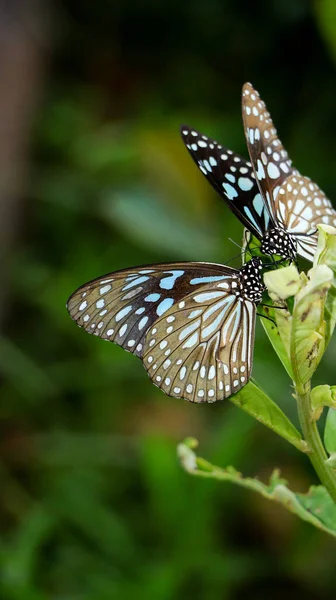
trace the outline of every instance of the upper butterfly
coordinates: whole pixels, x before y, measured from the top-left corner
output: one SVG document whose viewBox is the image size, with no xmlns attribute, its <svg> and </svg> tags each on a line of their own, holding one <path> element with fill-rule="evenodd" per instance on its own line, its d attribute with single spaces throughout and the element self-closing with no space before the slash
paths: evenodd
<svg viewBox="0 0 336 600">
<path fill-rule="evenodd" d="M 68 301 L 67 307 L 71 317 L 88 332 L 114 342 L 140 358 L 153 382 L 170 396 L 181 397 L 193 402 L 212 402 L 226 398 L 244 386 L 249 380 L 252 367 L 256 306 L 261 300 L 264 287 L 261 278 L 262 259 L 255 257 L 239 270 L 218 264 L 198 263 L 171 263 L 123 270 L 91 281 L 74 292 Z"/>
<path fill-rule="evenodd" d="M 262 253 L 269 255 L 276 254 L 285 259 L 295 260 L 297 254 L 312 261 L 317 247 L 317 224 L 322 223 L 336 226 L 336 212 L 325 195 L 316 184 L 293 168 L 287 153 L 278 137 L 269 113 L 259 95 L 249 82 L 243 86 L 242 101 L 242 109 L 243 121 L 250 162 L 205 136 L 186 126 L 181 127 L 182 138 L 192 157 L 204 175 L 248 230 L 260 240 Z"/>
</svg>

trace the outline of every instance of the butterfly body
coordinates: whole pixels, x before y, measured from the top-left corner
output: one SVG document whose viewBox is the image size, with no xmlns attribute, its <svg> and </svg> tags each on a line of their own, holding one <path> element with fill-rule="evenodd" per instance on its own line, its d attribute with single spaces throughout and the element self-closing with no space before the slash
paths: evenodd
<svg viewBox="0 0 336 600">
<path fill-rule="evenodd" d="M 266 255 L 278 255 L 295 262 L 297 254 L 297 243 L 295 237 L 280 227 L 276 227 L 265 232 L 265 233 L 261 241 L 262 242 L 260 248 L 261 252 Z"/>
<path fill-rule="evenodd" d="M 210 138 L 185 125 L 181 127 L 182 138 L 192 158 L 209 182 L 247 229 L 262 242 L 261 249 L 263 253 L 280 255 L 284 259 L 295 260 L 297 253 L 312 262 L 317 246 L 317 224 L 322 223 L 336 226 L 336 212 L 320 188 L 307 177 L 301 175 L 292 165 L 287 153 L 278 137 L 277 133 L 265 104 L 250 83 L 243 85 L 242 110 L 244 129 L 250 160 L 246 160 L 237 154 Z"/>
<path fill-rule="evenodd" d="M 264 287 L 261 277 L 262 262 L 260 258 L 253 258 L 239 270 L 218 264 L 204 263 L 168 263 L 118 271 L 89 282 L 74 292 L 68 301 L 67 307 L 71 317 L 88 332 L 109 341 L 113 341 L 141 359 L 152 381 L 168 395 L 184 398 L 192 402 L 212 402 L 228 397 L 246 384 L 251 375 L 256 311 L 256 306 L 261 300 Z"/>
</svg>

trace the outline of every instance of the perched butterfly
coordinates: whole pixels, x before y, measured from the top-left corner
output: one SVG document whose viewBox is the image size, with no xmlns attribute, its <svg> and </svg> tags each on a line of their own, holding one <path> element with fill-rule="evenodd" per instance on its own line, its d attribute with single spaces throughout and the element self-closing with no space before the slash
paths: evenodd
<svg viewBox="0 0 336 600">
<path fill-rule="evenodd" d="M 327 198 L 317 185 L 294 169 L 286 151 L 280 141 L 264 102 L 260 98 L 258 92 L 247 82 L 243 87 L 242 102 L 242 111 L 245 134 L 251 163 L 235 153 L 187 126 L 181 126 L 182 138 L 195 162 L 211 184 L 249 231 L 261 241 L 261 252 L 269 255 L 276 254 L 286 259 L 295 260 L 297 254 L 312 261 L 317 247 L 317 224 L 322 223 L 336 226 L 336 212 Z"/>
<path fill-rule="evenodd" d="M 261 277 L 262 260 L 254 257 L 239 270 L 218 264 L 204 263 L 167 263 L 123 270 L 96 279 L 80 287 L 68 300 L 67 307 L 71 317 L 88 332 L 114 342 L 140 358 L 153 382 L 170 396 L 182 397 L 192 402 L 213 402 L 226 398 L 243 387 L 249 380 L 252 368 L 256 307 L 261 301 L 264 288 Z"/>
</svg>

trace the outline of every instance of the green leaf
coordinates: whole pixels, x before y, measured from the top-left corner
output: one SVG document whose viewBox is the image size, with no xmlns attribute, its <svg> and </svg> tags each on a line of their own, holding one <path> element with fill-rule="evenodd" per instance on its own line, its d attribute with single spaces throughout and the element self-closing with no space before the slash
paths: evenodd
<svg viewBox="0 0 336 600">
<path fill-rule="evenodd" d="M 313 266 L 315 267 L 322 264 L 329 266 L 336 273 L 336 230 L 334 227 L 322 224 L 317 226 L 319 232 L 318 243 L 316 252 L 314 258 L 314 262 Z"/>
<path fill-rule="evenodd" d="M 271 306 L 266 306 L 264 305 L 257 310 L 261 315 L 265 315 L 268 319 L 262 318 L 261 321 L 262 325 L 274 349 L 287 372 L 290 378 L 293 379 L 292 369 L 290 359 L 290 343 L 291 321 L 291 315 L 285 308 L 278 310 Z M 279 299 L 274 302 L 278 306 L 281 302 Z"/>
<path fill-rule="evenodd" d="M 288 418 L 282 411 L 277 404 L 266 395 L 257 385 L 250 381 L 249 383 L 236 394 L 228 398 L 232 403 L 241 408 L 260 422 L 271 429 L 303 452 L 307 452 L 307 446 L 300 434 Z"/>
<path fill-rule="evenodd" d="M 336 324 L 336 229 L 330 226 L 324 225 L 318 225 L 319 234 L 317 250 L 314 259 L 314 267 L 321 265 L 326 265 L 332 269 L 334 275 L 331 287 L 325 302 L 325 313 L 324 317 L 326 322 L 326 333 L 325 331 L 326 346 L 329 342 Z"/>
<path fill-rule="evenodd" d="M 315 422 L 319 419 L 323 411 L 323 408 L 327 406 L 332 408 L 336 408 L 336 397 L 335 388 L 328 385 L 321 385 L 312 389 L 311 394 L 311 398 L 312 418 Z"/>
<path fill-rule="evenodd" d="M 258 307 L 258 314 L 265 317 L 260 320 L 263 327 L 275 351 L 287 372 L 291 379 L 292 377 L 292 372 L 289 354 L 289 347 L 287 349 L 281 337 L 276 319 L 275 310 L 271 305 L 270 295 L 268 295 L 268 300 L 263 304 Z M 245 228 L 242 243 L 242 260 L 244 264 L 251 258 L 252 254 L 249 247 L 253 248 L 253 256 L 263 257 L 264 256 L 260 251 L 260 241 L 256 238 Z M 266 274 L 264 275 L 266 287 L 268 288 L 268 284 L 266 280 Z M 278 272 L 283 269 L 280 269 L 275 272 Z"/>
<path fill-rule="evenodd" d="M 325 446 L 329 454 L 336 453 L 336 412 L 335 408 L 329 408 L 325 424 L 324 439 Z"/>
<path fill-rule="evenodd" d="M 328 466 L 335 470 L 336 470 L 336 452 L 333 452 L 329 455 L 331 456 L 325 461 Z"/>
<path fill-rule="evenodd" d="M 178 454 L 182 467 L 189 473 L 196 476 L 222 481 L 227 481 L 258 493 L 269 500 L 282 504 L 286 509 L 317 528 L 331 535 L 336 538 L 336 506 L 323 486 L 312 486 L 306 494 L 293 493 L 287 486 L 287 482 L 279 476 L 277 469 L 272 473 L 268 486 L 257 479 L 242 476 L 237 470 L 230 466 L 224 469 L 214 465 L 204 459 L 197 457 L 194 450 L 197 446 L 197 440 L 189 439 L 178 446 Z"/>
<path fill-rule="evenodd" d="M 310 380 L 316 369 L 323 355 L 325 348 L 325 331 L 324 310 L 326 298 L 333 278 L 333 274 L 330 268 L 325 265 L 320 265 L 308 271 L 309 280 L 297 294 L 295 298 L 291 331 L 291 359 L 293 370 L 295 380 L 297 384 L 304 385 Z"/>
<path fill-rule="evenodd" d="M 304 283 L 304 280 L 294 265 L 268 272 L 264 274 L 264 280 L 269 295 L 275 306 L 283 307 L 278 310 L 274 308 L 268 309 L 266 314 L 276 322 L 276 328 L 269 321 L 263 320 L 262 323 L 272 345 L 291 379 L 293 379 L 293 373 L 290 355 L 290 347 L 292 316 L 288 310 L 285 300 L 297 293 Z M 265 315 L 265 306 L 261 310 Z"/>
</svg>

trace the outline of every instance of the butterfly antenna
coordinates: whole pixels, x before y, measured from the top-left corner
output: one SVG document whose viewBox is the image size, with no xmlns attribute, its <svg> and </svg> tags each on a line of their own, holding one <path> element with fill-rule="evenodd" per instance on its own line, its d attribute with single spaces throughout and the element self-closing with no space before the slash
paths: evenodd
<svg viewBox="0 0 336 600">
<path fill-rule="evenodd" d="M 233 244 L 241 249 L 240 256 L 241 256 L 245 253 L 243 252 L 248 252 L 252 258 L 253 256 L 251 250 L 257 249 L 259 246 L 255 245 L 257 246 L 250 247 L 248 244 L 245 249 L 236 242 L 232 238 L 228 238 Z M 236 257 L 240 255 L 236 255 L 236 256 L 229 260 L 234 260 L 234 258 L 238 258 Z"/>
<path fill-rule="evenodd" d="M 234 260 L 239 257 L 241 258 L 242 256 L 242 251 L 238 254 L 237 254 L 227 261 L 226 262 L 225 264 L 229 264 L 230 263 Z"/>
<path fill-rule="evenodd" d="M 236 241 L 231 238 L 228 238 L 230 242 L 231 242 L 236 246 L 242 250 L 242 249 L 241 245 L 236 242 Z"/>
<path fill-rule="evenodd" d="M 308 233 L 295 233 L 295 237 L 307 237 L 315 235 L 318 233 L 318 229 L 316 229 Z"/>
<path fill-rule="evenodd" d="M 225 262 L 225 264 L 229 264 L 234 260 L 239 257 L 242 258 L 244 251 L 242 248 L 241 251 L 239 254 L 237 254 L 230 259 Z M 253 257 L 252 253 L 249 251 L 251 258 Z M 258 246 L 254 247 L 257 248 L 257 247 Z M 264 266 L 266 266 L 265 264 Z M 245 251 L 246 253 L 246 250 Z"/>
<path fill-rule="evenodd" d="M 251 257 L 253 257 L 251 250 L 260 249 L 260 245 L 256 245 L 252 246 L 250 245 L 250 241 L 248 238 L 248 233 L 249 233 L 246 228 L 244 234 L 246 245 L 245 252 L 249 252 Z"/>
<path fill-rule="evenodd" d="M 236 259 L 239 255 L 242 258 L 244 251 L 244 250 L 241 245 L 239 245 L 236 241 L 231 238 L 228 238 L 232 243 L 240 249 L 240 253 L 231 258 L 227 263 L 229 263 Z"/>
</svg>

